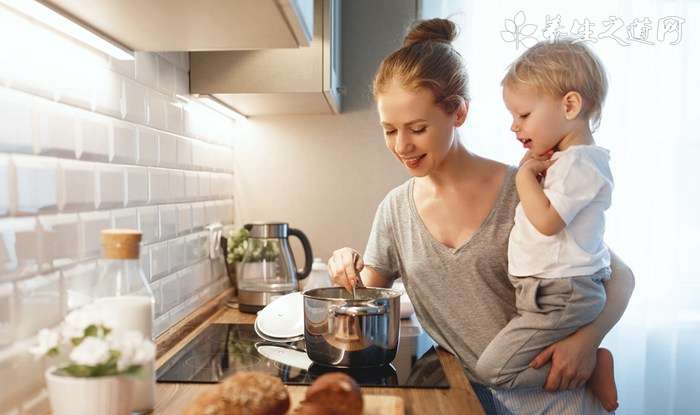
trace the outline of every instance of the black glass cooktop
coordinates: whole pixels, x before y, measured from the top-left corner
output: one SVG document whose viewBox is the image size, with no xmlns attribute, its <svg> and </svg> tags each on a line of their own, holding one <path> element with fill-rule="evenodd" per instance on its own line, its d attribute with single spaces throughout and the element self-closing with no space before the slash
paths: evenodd
<svg viewBox="0 0 700 415">
<path fill-rule="evenodd" d="M 423 330 L 413 327 L 402 327 L 399 346 L 396 357 L 391 364 L 376 368 L 348 369 L 332 368 L 315 364 L 310 361 L 305 353 L 303 340 L 287 346 L 268 342 L 257 336 L 251 324 L 213 324 L 201 333 L 157 370 L 156 374 L 158 382 L 199 383 L 216 383 L 225 377 L 238 371 L 261 371 L 278 376 L 285 384 L 308 385 L 320 375 L 329 371 L 343 371 L 353 377 L 361 386 L 423 388 L 449 388 L 449 384 L 437 355 L 434 342 Z"/>
</svg>

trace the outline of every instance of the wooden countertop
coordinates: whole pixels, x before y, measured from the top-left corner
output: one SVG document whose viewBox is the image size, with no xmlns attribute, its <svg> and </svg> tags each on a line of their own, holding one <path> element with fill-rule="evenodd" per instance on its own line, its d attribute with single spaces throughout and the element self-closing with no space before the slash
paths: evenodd
<svg viewBox="0 0 700 415">
<path fill-rule="evenodd" d="M 369 387 L 362 387 L 363 394 L 386 395 L 394 395 L 403 398 L 407 415 L 432 414 L 453 415 L 485 414 L 479 402 L 463 372 L 461 365 L 455 357 L 442 349 L 438 349 L 438 354 L 450 384 L 450 389 L 373 388 Z M 255 315 L 242 313 L 222 305 L 231 292 L 226 291 L 168 330 L 157 338 L 158 356 L 155 366 L 159 367 L 211 323 L 254 323 Z M 180 414 L 184 411 L 185 407 L 210 385 L 198 384 L 156 383 L 156 405 L 154 414 L 165 414 L 169 415 Z M 290 390 L 304 391 L 307 387 L 287 385 Z"/>
</svg>

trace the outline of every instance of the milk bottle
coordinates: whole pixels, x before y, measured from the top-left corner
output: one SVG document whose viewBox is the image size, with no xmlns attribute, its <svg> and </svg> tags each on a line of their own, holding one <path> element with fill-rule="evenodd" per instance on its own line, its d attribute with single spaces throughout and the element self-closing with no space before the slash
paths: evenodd
<svg viewBox="0 0 700 415">
<path fill-rule="evenodd" d="M 103 257 L 100 261 L 100 271 L 93 292 L 93 298 L 108 326 L 115 330 L 137 330 L 147 339 L 153 339 L 154 295 L 140 266 L 139 255 L 140 232 L 134 230 L 118 229 L 102 230 L 101 237 Z M 133 381 L 133 411 L 141 413 L 152 411 L 155 403 L 155 381 L 154 362 L 144 367 L 141 372 Z"/>
</svg>

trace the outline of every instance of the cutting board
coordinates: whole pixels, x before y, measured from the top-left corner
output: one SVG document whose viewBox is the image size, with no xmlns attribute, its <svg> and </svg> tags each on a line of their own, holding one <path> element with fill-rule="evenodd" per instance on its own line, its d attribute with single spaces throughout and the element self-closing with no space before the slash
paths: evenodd
<svg viewBox="0 0 700 415">
<path fill-rule="evenodd" d="M 405 415 L 404 402 L 402 398 L 400 397 L 388 395 L 375 395 L 363 394 L 364 406 L 363 415 Z M 290 396 L 292 405 L 288 414 L 292 415 L 301 402 L 304 398 L 305 390 L 288 389 Z"/>
</svg>

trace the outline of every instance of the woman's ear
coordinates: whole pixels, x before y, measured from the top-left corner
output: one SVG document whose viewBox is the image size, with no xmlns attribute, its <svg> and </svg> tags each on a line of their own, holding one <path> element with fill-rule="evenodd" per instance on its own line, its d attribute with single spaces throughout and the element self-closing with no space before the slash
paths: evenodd
<svg viewBox="0 0 700 415">
<path fill-rule="evenodd" d="M 454 126 L 459 127 L 465 123 L 468 114 L 469 104 L 465 99 L 461 99 L 460 103 L 455 113 L 456 117 L 455 118 L 455 122 Z"/>
<path fill-rule="evenodd" d="M 571 91 L 564 95 L 562 102 L 565 113 L 566 120 L 573 120 L 578 116 L 582 109 L 582 98 L 579 92 Z"/>
</svg>

